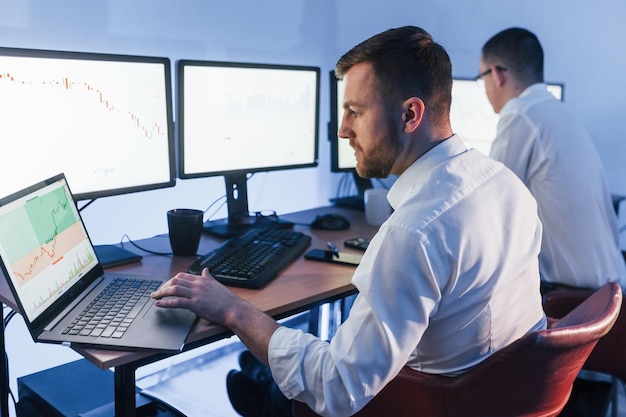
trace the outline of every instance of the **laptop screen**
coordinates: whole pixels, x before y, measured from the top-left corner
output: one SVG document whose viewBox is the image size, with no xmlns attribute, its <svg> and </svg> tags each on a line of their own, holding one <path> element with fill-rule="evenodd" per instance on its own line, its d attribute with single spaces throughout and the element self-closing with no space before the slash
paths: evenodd
<svg viewBox="0 0 626 417">
<path fill-rule="evenodd" d="M 4 269 L 15 289 L 15 294 L 30 322 L 42 313 L 99 263 L 79 215 L 64 176 L 60 175 L 52 182 L 47 181 L 0 200 L 0 257 L 4 265 Z"/>
</svg>

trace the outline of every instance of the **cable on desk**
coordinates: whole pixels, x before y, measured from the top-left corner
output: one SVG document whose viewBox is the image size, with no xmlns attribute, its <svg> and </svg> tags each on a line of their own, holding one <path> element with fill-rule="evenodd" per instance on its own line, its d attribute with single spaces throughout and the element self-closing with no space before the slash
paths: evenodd
<svg viewBox="0 0 626 417">
<path fill-rule="evenodd" d="M 124 234 L 120 242 L 122 245 L 124 242 L 124 238 L 126 238 L 128 242 L 129 243 L 138 249 L 151 254 L 162 256 L 172 256 L 174 252 L 159 252 L 146 249 L 138 245 L 133 241 L 130 238 L 127 234 Z"/>
</svg>

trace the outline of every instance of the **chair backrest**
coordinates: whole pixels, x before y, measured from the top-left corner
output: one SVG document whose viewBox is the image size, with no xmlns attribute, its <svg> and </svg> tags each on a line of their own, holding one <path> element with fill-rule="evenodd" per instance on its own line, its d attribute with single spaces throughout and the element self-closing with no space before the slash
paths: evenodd
<svg viewBox="0 0 626 417">
<path fill-rule="evenodd" d="M 620 313 L 614 325 L 607 335 L 600 339 L 582 368 L 584 369 L 609 374 L 626 381 L 626 311 L 620 310 Z M 593 290 L 573 289 L 558 289 L 547 293 L 543 300 L 544 310 L 550 322 L 562 317 L 568 313 L 584 301 L 594 292 Z"/>
<path fill-rule="evenodd" d="M 562 410 L 570 395 L 573 382 L 599 338 L 608 332 L 617 318 L 621 306 L 622 294 L 619 285 L 607 284 L 559 320 L 554 321 L 551 328 L 529 333 L 506 347 L 494 353 L 475 367 L 456 377 L 425 374 L 406 367 L 375 397 L 355 416 L 407 416 L 422 415 L 431 417 L 540 416 L 555 416 Z M 294 414 L 298 417 L 316 416 L 306 405 L 296 402 L 294 406 Z"/>
</svg>

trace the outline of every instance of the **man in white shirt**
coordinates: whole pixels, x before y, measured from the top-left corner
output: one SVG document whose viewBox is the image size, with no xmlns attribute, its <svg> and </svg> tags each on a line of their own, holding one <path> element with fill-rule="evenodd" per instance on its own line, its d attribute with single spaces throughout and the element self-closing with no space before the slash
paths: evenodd
<svg viewBox="0 0 626 417">
<path fill-rule="evenodd" d="M 586 129 L 570 108 L 547 91 L 543 75 L 543 50 L 537 37 L 525 28 L 509 28 L 495 35 L 485 43 L 481 51 L 479 76 L 484 82 L 486 94 L 499 118 L 496 136 L 489 156 L 507 165 L 527 186 L 537 201 L 539 215 L 543 225 L 542 245 L 539 260 L 543 292 L 561 286 L 597 288 L 609 281 L 619 282 L 626 289 L 626 267 L 618 242 L 617 219 L 607 185 L 602 162 Z M 605 415 L 611 386 L 596 376 L 597 381 L 577 379 L 569 401 L 561 415 L 592 415 L 591 409 L 598 415 Z"/>
<path fill-rule="evenodd" d="M 416 27 L 403 27 L 383 32 L 359 44 L 340 59 L 335 72 L 345 80 L 344 113 L 338 136 L 349 140 L 356 154 L 358 175 L 369 178 L 399 175 L 387 198 L 395 210 L 373 238 L 352 280 L 359 292 L 348 317 L 329 343 L 299 330 L 283 327 L 212 279 L 205 270 L 202 277 L 180 273 L 152 295 L 161 307 L 187 307 L 203 318 L 230 328 L 262 363 L 268 364 L 277 387 L 287 398 L 305 402 L 319 414 L 331 416 L 351 415 L 365 406 L 406 364 L 422 372 L 452 376 L 463 372 L 530 331 L 546 327 L 539 289 L 538 253 L 540 249 L 541 229 L 534 199 L 517 177 L 500 163 L 466 147 L 451 130 L 449 118 L 452 80 L 450 58 L 425 30 Z M 272 415 L 270 410 L 239 411 L 244 415 Z"/>
<path fill-rule="evenodd" d="M 539 257 L 541 278 L 548 288 L 553 284 L 590 288 L 597 288 L 609 281 L 617 281 L 626 289 L 626 267 L 618 244 L 617 218 L 608 189 L 602 162 L 587 131 L 579 119 L 566 104 L 558 100 L 547 91 L 543 76 L 543 50 L 536 36 L 525 28 L 509 28 L 495 35 L 483 46 L 480 59 L 480 77 L 484 82 L 486 94 L 495 112 L 499 114 L 496 137 L 492 145 L 490 156 L 506 165 L 525 183 L 537 201 L 539 216 L 544 227 L 541 252 Z"/>
</svg>

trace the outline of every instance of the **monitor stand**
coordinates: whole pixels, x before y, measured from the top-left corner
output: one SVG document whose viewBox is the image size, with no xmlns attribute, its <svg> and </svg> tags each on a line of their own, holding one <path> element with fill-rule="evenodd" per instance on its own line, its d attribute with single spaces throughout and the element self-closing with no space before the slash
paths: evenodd
<svg viewBox="0 0 626 417">
<path fill-rule="evenodd" d="M 228 219 L 209 220 L 203 223 L 203 230 L 208 233 L 218 237 L 227 238 L 243 233 L 252 228 L 263 227 L 276 228 L 280 229 L 294 227 L 293 223 L 279 219 L 276 214 L 268 216 L 260 213 L 251 215 L 248 209 L 247 186 L 247 175 L 244 173 L 234 173 L 223 176 L 225 180 L 228 214 Z"/>
<path fill-rule="evenodd" d="M 360 177 L 354 170 L 352 173 L 354 182 L 357 188 L 357 195 L 330 199 L 330 202 L 337 206 L 350 208 L 358 210 L 364 211 L 364 198 L 365 190 L 373 188 L 372 180 Z"/>
</svg>

